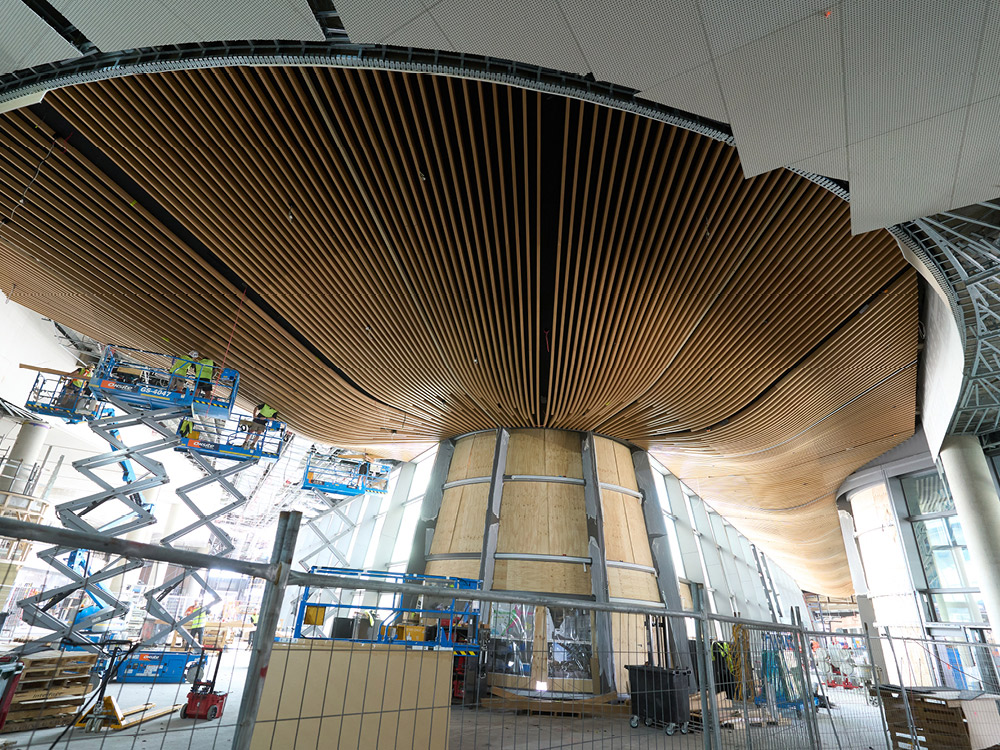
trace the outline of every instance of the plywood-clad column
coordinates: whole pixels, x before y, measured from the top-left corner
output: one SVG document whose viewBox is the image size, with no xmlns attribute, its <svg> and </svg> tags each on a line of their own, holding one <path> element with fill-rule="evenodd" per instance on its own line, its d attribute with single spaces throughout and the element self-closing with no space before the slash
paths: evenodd
<svg viewBox="0 0 1000 750">
<path fill-rule="evenodd" d="M 511 430 L 507 453 L 493 585 L 495 589 L 588 596 L 591 592 L 584 494 L 579 433 L 551 430 Z"/>
<path fill-rule="evenodd" d="M 428 489 L 429 494 L 436 478 L 439 501 L 433 537 L 427 549 L 425 573 L 429 574 L 476 579 L 480 577 L 484 529 L 497 435 L 496 430 L 466 436 L 454 441 L 453 454 L 445 473 L 438 478 L 432 476 Z"/>
<path fill-rule="evenodd" d="M 579 432 L 543 429 L 503 429 L 465 436 L 454 441 L 454 452 L 442 483 L 424 568 L 428 574 L 479 578 L 488 589 L 577 597 L 583 602 L 625 600 L 660 604 L 661 598 L 630 447 L 616 441 Z M 649 647 L 645 618 L 560 608 L 491 607 L 494 640 L 506 642 L 507 655 L 491 678 L 493 685 L 536 689 L 541 682 L 554 692 L 627 691 L 627 664 L 645 664 Z M 560 643 L 562 659 L 551 658 L 550 644 Z M 676 593 L 676 580 L 665 583 Z"/>
<path fill-rule="evenodd" d="M 603 521 L 604 550 L 609 596 L 612 601 L 621 600 L 660 603 L 660 595 L 647 532 L 631 449 L 627 446 L 611 439 L 594 436 L 594 445 Z M 651 646 L 644 616 L 616 615 L 612 622 L 612 639 L 615 667 L 615 684 L 619 692 L 625 692 L 628 676 L 626 664 L 645 664 Z"/>
</svg>

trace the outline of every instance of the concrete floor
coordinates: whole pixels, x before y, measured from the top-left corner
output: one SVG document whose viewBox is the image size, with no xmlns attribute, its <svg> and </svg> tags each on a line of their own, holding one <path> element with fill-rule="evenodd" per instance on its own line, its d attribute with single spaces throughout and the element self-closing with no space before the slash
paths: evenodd
<svg viewBox="0 0 1000 750">
<path fill-rule="evenodd" d="M 83 729 L 60 727 L 0 735 L 0 741 L 15 741 L 17 748 L 70 748 L 76 750 L 205 750 L 212 748 L 229 748 L 232 742 L 239 703 L 242 695 L 249 658 L 249 651 L 243 648 L 224 651 L 216 690 L 229 693 L 223 716 L 213 721 L 182 719 L 176 711 L 167 716 L 149 721 L 130 729 L 89 733 Z M 190 684 L 150 684 L 116 683 L 109 683 L 106 695 L 113 695 L 123 709 L 149 702 L 155 703 L 157 708 L 165 708 L 173 704 L 185 703 Z"/>
<path fill-rule="evenodd" d="M 662 728 L 630 727 L 628 717 L 602 718 L 557 717 L 498 712 L 454 706 L 451 715 L 450 750 L 558 750 L 566 748 L 602 750 L 703 750 L 705 739 L 700 732 L 667 736 Z M 230 748 L 250 654 L 243 648 L 225 651 L 218 686 L 230 694 L 223 718 L 212 721 L 181 719 L 177 713 L 118 732 L 107 731 L 94 735 L 80 729 L 52 728 L 33 732 L 0 735 L 0 741 L 14 741 L 16 748 L 67 748 L 71 750 L 202 750 Z M 866 691 L 831 689 L 828 694 L 835 707 L 830 711 L 819 709 L 818 724 L 824 750 L 886 750 L 879 709 L 868 704 Z M 798 750 L 809 746 L 804 722 L 795 721 L 782 726 L 754 727 L 749 730 L 749 745 L 746 728 L 720 729 L 723 749 Z M 150 701 L 161 707 L 185 701 L 189 685 L 111 684 L 108 691 L 124 708 Z M 340 750 L 326 745 L 316 750 Z"/>
</svg>

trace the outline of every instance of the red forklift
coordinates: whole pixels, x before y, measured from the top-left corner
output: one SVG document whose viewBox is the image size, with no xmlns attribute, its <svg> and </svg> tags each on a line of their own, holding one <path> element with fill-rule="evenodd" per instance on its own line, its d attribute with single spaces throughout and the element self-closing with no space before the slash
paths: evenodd
<svg viewBox="0 0 1000 750">
<path fill-rule="evenodd" d="M 195 680 L 187 697 L 187 703 L 180 709 L 180 718 L 203 719 L 211 720 L 222 716 L 228 694 L 216 691 L 216 685 L 222 658 L 222 648 L 203 648 Z M 201 678 L 209 650 L 216 652 L 216 662 L 212 680 L 202 681 Z"/>
</svg>

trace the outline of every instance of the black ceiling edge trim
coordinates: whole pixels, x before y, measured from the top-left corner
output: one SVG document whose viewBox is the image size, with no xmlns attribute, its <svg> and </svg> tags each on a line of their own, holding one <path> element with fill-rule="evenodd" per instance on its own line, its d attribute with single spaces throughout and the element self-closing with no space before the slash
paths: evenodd
<svg viewBox="0 0 1000 750">
<path fill-rule="evenodd" d="M 876 291 L 866 299 L 846 317 L 795 362 L 776 377 L 752 399 L 739 409 L 723 419 L 708 426 L 694 430 L 662 433 L 650 437 L 654 438 L 669 437 L 673 438 L 699 435 L 724 426 L 736 419 L 766 397 L 773 390 L 789 375 L 801 366 L 835 336 L 868 310 L 874 303 L 906 274 L 915 270 L 908 264 L 895 274 Z"/>
<path fill-rule="evenodd" d="M 0 103 L 45 90 L 136 74 L 243 65 L 321 66 L 341 68 L 405 71 L 451 76 L 516 86 L 545 93 L 557 94 L 607 106 L 678 126 L 733 145 L 732 131 L 728 124 L 642 98 L 641 93 L 629 87 L 575 74 L 499 58 L 438 50 L 352 43 L 339 25 L 339 17 L 335 26 L 325 25 L 324 30 L 328 37 L 325 42 L 242 40 L 181 44 L 107 52 L 93 51 L 81 58 L 59 61 L 0 75 Z"/>
<path fill-rule="evenodd" d="M 151 195 L 123 170 L 105 153 L 81 134 L 54 107 L 44 102 L 29 106 L 30 111 L 52 129 L 58 138 L 67 139 L 71 146 L 173 234 L 203 261 L 216 271 L 275 323 L 354 390 L 378 404 L 397 411 L 404 411 L 383 401 L 362 387 L 329 359 L 282 315 Z"/>
</svg>

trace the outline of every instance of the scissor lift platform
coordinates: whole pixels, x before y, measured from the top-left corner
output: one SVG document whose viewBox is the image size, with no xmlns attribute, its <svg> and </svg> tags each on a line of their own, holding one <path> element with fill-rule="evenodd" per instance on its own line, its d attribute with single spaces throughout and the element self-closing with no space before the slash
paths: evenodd
<svg viewBox="0 0 1000 750">
<path fill-rule="evenodd" d="M 212 424 L 210 420 L 183 419 L 178 427 L 178 434 L 183 440 L 176 450 L 190 451 L 211 457 L 243 461 L 255 459 L 278 460 L 291 437 L 285 424 L 277 420 L 268 420 L 264 426 L 254 422 L 249 416 L 236 415 L 222 425 Z"/>
<path fill-rule="evenodd" d="M 89 383 L 90 390 L 97 395 L 107 394 L 140 409 L 149 410 L 172 407 L 189 408 L 193 413 L 216 418 L 228 418 L 234 407 L 239 385 L 239 373 L 231 368 L 212 367 L 211 394 L 200 385 L 210 381 L 200 381 L 185 374 L 187 369 L 201 366 L 196 360 L 122 347 L 107 347 Z M 183 368 L 180 375 L 175 370 L 179 367 Z"/>
<path fill-rule="evenodd" d="M 384 494 L 388 488 L 388 481 L 392 468 L 390 463 L 374 460 L 362 455 L 340 453 L 336 451 L 329 453 L 322 453 L 316 450 L 315 446 L 308 452 L 302 485 L 302 489 L 345 496 L 355 496 L 367 493 L 375 493 Z"/>
</svg>

